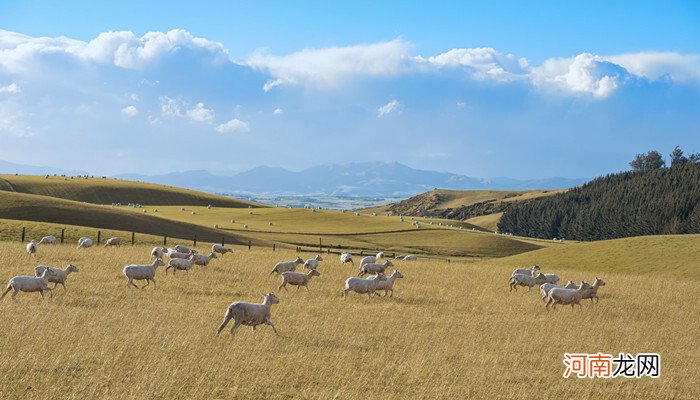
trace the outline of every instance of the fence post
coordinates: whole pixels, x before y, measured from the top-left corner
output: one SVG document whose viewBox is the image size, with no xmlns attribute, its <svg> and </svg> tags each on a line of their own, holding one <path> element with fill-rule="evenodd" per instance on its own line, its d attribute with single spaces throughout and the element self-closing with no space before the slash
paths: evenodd
<svg viewBox="0 0 700 400">
<path fill-rule="evenodd" d="M 163 247 L 167 246 L 167 236 L 164 236 L 163 246 L 165 246 Z"/>
<path fill-rule="evenodd" d="M 364 252 L 362 249 L 360 255 L 362 257 L 364 256 Z"/>
<path fill-rule="evenodd" d="M 251 248 L 251 240 L 249 240 L 248 243 L 248 250 L 252 249 Z"/>
<path fill-rule="evenodd" d="M 196 247 L 197 245 L 197 237 L 198 236 L 194 235 L 193 242 L 193 246 Z"/>
<path fill-rule="evenodd" d="M 21 240 L 23 244 L 25 240 L 26 227 L 22 227 Z"/>
<path fill-rule="evenodd" d="M 225 245 L 225 237 L 222 236 L 221 242 L 221 246 L 224 247 Z"/>
<path fill-rule="evenodd" d="M 132 231 L 131 240 L 132 247 L 135 243 L 135 232 Z"/>
<path fill-rule="evenodd" d="M 323 238 L 319 237 L 319 252 L 322 252 L 322 239 Z"/>
<path fill-rule="evenodd" d="M 65 228 L 62 228 L 61 233 L 61 239 L 60 243 L 63 244 L 64 244 L 64 240 Z"/>
<path fill-rule="evenodd" d="M 97 235 L 97 245 L 101 244 L 100 243 L 101 235 L 101 231 L 98 230 Z"/>
<path fill-rule="evenodd" d="M 273 252 L 276 250 L 276 245 L 277 244 L 273 243 L 273 248 L 272 246 Z"/>
</svg>

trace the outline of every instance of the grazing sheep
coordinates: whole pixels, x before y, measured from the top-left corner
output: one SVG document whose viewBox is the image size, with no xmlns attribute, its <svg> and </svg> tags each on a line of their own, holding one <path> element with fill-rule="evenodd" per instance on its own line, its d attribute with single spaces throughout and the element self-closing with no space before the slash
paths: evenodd
<svg viewBox="0 0 700 400">
<path fill-rule="evenodd" d="M 410 254 L 403 257 L 402 260 L 407 261 L 413 261 L 417 260 L 417 256 L 412 254 Z"/>
<path fill-rule="evenodd" d="M 381 264 L 373 263 L 363 264 L 360 268 L 359 276 L 363 276 L 366 274 L 371 274 L 384 273 L 387 267 L 393 267 L 393 263 L 388 260 Z"/>
<path fill-rule="evenodd" d="M 215 244 L 213 244 L 211 248 L 211 252 L 215 253 L 219 253 L 223 256 L 225 253 L 229 252 L 233 252 L 233 250 L 229 248 L 227 248 L 221 245 Z"/>
<path fill-rule="evenodd" d="M 511 276 L 513 276 L 516 274 L 526 274 L 532 276 L 534 276 L 536 272 L 540 270 L 540 269 L 539 265 L 532 265 L 534 266 L 529 269 L 523 268 L 516 268 L 513 272 Z"/>
<path fill-rule="evenodd" d="M 191 251 L 189 248 L 183 245 L 177 244 L 174 248 L 175 251 L 182 253 L 190 253 Z"/>
<path fill-rule="evenodd" d="M 561 279 L 555 274 L 542 274 L 544 275 L 545 283 L 550 283 L 555 284 Z"/>
<path fill-rule="evenodd" d="M 42 298 L 44 298 L 44 291 L 49 291 L 53 298 L 53 290 L 48 287 L 48 278 L 52 275 L 52 271 L 46 268 L 40 277 L 24 276 L 16 276 L 10 279 L 6 289 L 0 297 L 0 302 L 10 290 L 14 290 L 10 297 L 14 300 L 16 300 L 16 296 L 19 291 L 26 292 L 40 292 Z"/>
<path fill-rule="evenodd" d="M 311 269 L 308 274 L 298 273 L 300 272 L 287 271 L 281 274 L 282 278 L 282 282 L 278 288 L 279 291 L 283 288 L 287 291 L 286 285 L 288 284 L 297 286 L 297 290 L 300 286 L 304 286 L 308 292 L 308 283 L 312 277 L 316 276 L 320 276 L 320 272 L 315 269 Z"/>
<path fill-rule="evenodd" d="M 117 248 L 120 244 L 120 239 L 117 237 L 110 237 L 105 243 L 105 247 L 117 246 Z"/>
<path fill-rule="evenodd" d="M 319 255 L 317 255 L 313 258 L 309 259 L 305 261 L 303 265 L 303 269 L 317 269 L 319 261 L 323 261 L 323 258 Z"/>
<path fill-rule="evenodd" d="M 535 276 L 524 274 L 517 273 L 512 276 L 509 281 L 510 290 L 511 292 L 514 288 L 517 292 L 517 286 L 528 286 L 528 290 L 529 292 L 534 285 L 540 285 L 546 282 L 543 274 L 537 272 Z"/>
<path fill-rule="evenodd" d="M 246 224 L 245 223 L 243 227 L 245 228 L 243 229 L 247 229 L 250 227 Z"/>
<path fill-rule="evenodd" d="M 43 237 L 42 237 L 38 244 L 48 244 L 55 245 L 56 243 L 56 237 L 51 235 Z"/>
<path fill-rule="evenodd" d="M 396 279 L 405 277 L 397 270 L 394 270 L 392 274 L 384 280 L 377 283 L 376 288 L 375 286 L 375 291 L 384 290 L 384 296 L 387 296 L 388 291 L 391 291 L 391 297 L 393 297 L 393 285 Z"/>
<path fill-rule="evenodd" d="M 229 305 L 223 321 L 217 331 L 217 337 L 232 318 L 234 321 L 230 334 L 234 335 L 240 325 L 251 326 L 254 332 L 256 325 L 266 324 L 271 326 L 276 335 L 279 335 L 271 319 L 271 305 L 279 303 L 279 299 L 272 293 L 264 294 L 264 301 L 260 304 L 244 302 L 235 302 Z"/>
<path fill-rule="evenodd" d="M 166 276 L 169 269 L 172 268 L 173 270 L 173 274 L 175 274 L 176 270 L 184 270 L 188 273 L 194 264 L 196 255 L 195 253 L 191 253 L 190 257 L 186 259 L 178 258 L 172 258 L 168 261 L 168 265 L 165 270 Z"/>
<path fill-rule="evenodd" d="M 295 271 L 297 265 L 304 264 L 304 260 L 299 257 L 298 256 L 295 260 L 291 261 L 284 262 L 280 262 L 275 265 L 270 273 L 270 276 L 276 273 L 280 274 L 287 271 Z"/>
<path fill-rule="evenodd" d="M 27 244 L 26 249 L 27 254 L 31 257 L 32 255 L 36 253 L 37 249 L 37 245 L 34 240 L 32 240 Z"/>
<path fill-rule="evenodd" d="M 61 269 L 48 266 L 40 265 L 35 268 L 35 276 L 39 277 L 43 275 L 45 270 L 48 269 L 52 272 L 48 277 L 48 282 L 54 283 L 52 290 L 56 288 L 59 283 L 63 286 L 65 292 L 67 290 L 65 285 L 68 275 L 72 272 L 79 272 L 79 269 L 74 264 L 69 264 L 65 269 Z"/>
<path fill-rule="evenodd" d="M 348 253 L 342 253 L 340 256 L 340 258 L 341 264 L 350 263 L 354 266 L 354 262 L 352 258 L 352 254 Z"/>
<path fill-rule="evenodd" d="M 548 311 L 550 303 L 555 310 L 555 304 L 571 305 L 573 311 L 574 305 L 578 305 L 582 308 L 580 301 L 586 293 L 591 287 L 588 283 L 582 282 L 581 286 L 577 289 L 554 288 L 549 291 L 546 304 L 546 308 Z"/>
<path fill-rule="evenodd" d="M 151 256 L 152 260 L 153 258 L 162 259 L 167 252 L 167 249 L 166 249 L 162 247 L 155 247 L 152 249 Z"/>
<path fill-rule="evenodd" d="M 193 254 L 194 258 L 194 263 L 197 265 L 204 266 L 208 266 L 209 263 L 212 259 L 217 258 L 216 254 L 212 252 L 209 256 L 206 256 L 202 254 Z"/>
<path fill-rule="evenodd" d="M 139 289 L 143 289 L 150 284 L 151 280 L 154 284 L 154 290 L 156 286 L 155 276 L 157 267 L 165 265 L 161 259 L 155 259 L 152 264 L 144 265 L 127 265 L 122 271 L 128 280 L 127 287 L 133 286 L 139 288 L 138 286 L 133 283 L 133 280 L 146 280 L 146 284 Z"/>
<path fill-rule="evenodd" d="M 382 281 L 386 280 L 386 275 L 380 273 L 375 276 L 367 278 L 363 278 L 353 277 L 348 278 L 345 283 L 345 288 L 342 292 L 343 299 L 347 299 L 347 294 L 350 290 L 361 294 L 363 293 L 367 293 L 370 300 L 372 298 L 375 292 L 377 285 Z"/>
<path fill-rule="evenodd" d="M 93 241 L 92 240 L 88 238 L 83 237 L 79 239 L 79 240 L 77 248 L 88 248 L 92 246 L 93 245 Z"/>
<path fill-rule="evenodd" d="M 605 285 L 605 282 L 601 279 L 597 277 L 596 276 L 594 283 L 589 289 L 585 291 L 582 297 L 582 299 L 590 299 L 592 304 L 593 302 L 593 298 L 596 298 L 596 304 L 599 300 L 597 293 L 598 288 Z"/>
</svg>

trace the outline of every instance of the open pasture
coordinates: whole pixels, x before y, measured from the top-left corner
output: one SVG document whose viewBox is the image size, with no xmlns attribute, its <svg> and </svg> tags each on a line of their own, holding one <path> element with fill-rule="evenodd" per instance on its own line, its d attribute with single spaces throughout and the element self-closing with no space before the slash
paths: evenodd
<svg viewBox="0 0 700 400">
<path fill-rule="evenodd" d="M 671 256 L 678 258 L 664 265 L 644 264 L 644 256 L 658 251 L 645 242 L 630 242 L 626 253 L 639 255 L 630 263 L 611 254 L 605 264 L 595 264 L 595 246 L 573 253 L 568 245 L 544 249 L 507 259 L 468 263 L 423 260 L 394 263 L 406 278 L 396 281 L 394 298 L 374 298 L 352 293 L 345 302 L 339 297 L 345 279 L 357 270 L 340 264 L 336 257 L 326 258 L 319 268 L 321 274 L 305 289 L 276 290 L 281 278 L 267 276 L 275 262 L 294 259 L 296 252 L 240 249 L 212 262 L 209 267 L 165 276 L 163 266 L 157 272 L 157 289 L 128 289 L 121 271 L 125 264 L 147 262 L 150 247 L 95 248 L 79 252 L 72 246 L 46 247 L 30 260 L 19 243 L 0 243 L 0 276 L 3 286 L 12 275 L 31 274 L 34 266 L 40 263 L 63 267 L 70 261 L 79 266 L 81 272 L 70 275 L 67 292 L 57 289 L 53 298 L 42 301 L 37 293 L 19 293 L 17 303 L 5 298 L 0 304 L 0 377 L 0 397 L 9 399 L 40 398 L 346 398 L 546 398 L 693 398 L 700 380 L 697 371 L 699 326 L 698 269 L 674 277 L 673 270 L 697 260 L 684 251 Z M 563 280 L 592 279 L 601 272 L 607 283 L 599 292 L 600 304 L 571 311 L 568 306 L 547 312 L 536 290 L 508 293 L 507 280 L 515 265 L 541 259 L 544 272 L 558 272 Z M 660 379 L 562 379 L 564 352 L 659 352 L 663 360 Z M 243 326 L 233 338 L 226 329 L 219 338 L 214 335 L 228 305 L 236 300 L 261 302 L 263 293 L 273 291 L 281 298 L 272 309 L 272 318 L 281 334 L 277 337 L 269 326 L 259 326 L 255 333 Z M 640 269 L 667 269 L 661 275 L 625 267 L 642 262 Z"/>
</svg>

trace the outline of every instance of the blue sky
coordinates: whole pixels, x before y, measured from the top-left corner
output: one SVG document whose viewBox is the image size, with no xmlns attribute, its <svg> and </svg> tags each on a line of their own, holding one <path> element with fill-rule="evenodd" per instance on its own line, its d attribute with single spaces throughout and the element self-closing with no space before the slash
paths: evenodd
<svg viewBox="0 0 700 400">
<path fill-rule="evenodd" d="M 166 5 L 133 1 L 81 3 L 62 1 L 4 1 L 0 3 L 0 115 L 0 159 L 29 164 L 43 164 L 90 170 L 100 174 L 127 172 L 154 173 L 188 169 L 241 170 L 264 164 L 299 169 L 318 164 L 376 160 L 398 161 L 417 168 L 450 171 L 481 177 L 588 177 L 623 169 L 635 153 L 657 148 L 666 155 L 677 144 L 692 152 L 700 149 L 700 2 L 674 2 L 449 2 L 179 2 Z"/>
</svg>

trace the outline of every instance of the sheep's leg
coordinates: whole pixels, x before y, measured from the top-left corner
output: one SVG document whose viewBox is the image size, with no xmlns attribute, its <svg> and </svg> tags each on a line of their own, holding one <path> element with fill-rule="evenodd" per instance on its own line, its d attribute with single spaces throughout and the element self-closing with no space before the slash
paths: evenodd
<svg viewBox="0 0 700 400">
<path fill-rule="evenodd" d="M 58 283 L 56 282 L 54 282 L 54 286 L 53 289 L 55 289 L 57 287 Z"/>
<path fill-rule="evenodd" d="M 143 289 L 149 285 L 150 283 L 150 281 L 147 277 L 146 280 L 146 284 L 140 288 Z"/>
<path fill-rule="evenodd" d="M 530 292 L 532 288 L 532 286 L 530 285 L 528 285 L 528 292 Z"/>
<path fill-rule="evenodd" d="M 154 289 L 156 289 L 156 282 L 154 277 L 149 279 L 153 282 L 154 286 Z"/>
<path fill-rule="evenodd" d="M 43 300 L 45 297 L 43 291 L 44 290 L 39 290 L 39 292 Z"/>
<path fill-rule="evenodd" d="M 309 290 L 308 285 L 304 285 L 304 287 L 305 287 L 307 292 L 309 292 Z"/>
<path fill-rule="evenodd" d="M 267 319 L 266 322 L 266 324 L 270 325 L 272 328 L 274 332 L 278 337 L 279 335 L 279 334 L 273 322 L 269 319 Z"/>
<path fill-rule="evenodd" d="M 53 289 L 49 288 L 46 289 L 49 291 L 51 299 L 53 296 Z"/>
<path fill-rule="evenodd" d="M 346 289 L 342 291 L 342 296 L 345 301 L 347 299 L 347 295 L 348 289 Z"/>
<path fill-rule="evenodd" d="M 227 310 L 224 319 L 222 323 L 219 327 L 217 331 L 217 336 L 219 335 L 222 330 L 223 330 L 230 320 L 232 318 L 229 310 Z"/>
<path fill-rule="evenodd" d="M 241 324 L 241 322 L 236 320 L 232 327 L 231 332 L 232 337 L 234 335 Z"/>
<path fill-rule="evenodd" d="M 9 284 L 6 289 L 2 294 L 0 297 L 0 301 L 1 301 L 12 288 L 11 284 L 10 286 Z"/>
<path fill-rule="evenodd" d="M 389 289 L 391 292 L 391 296 L 389 296 L 393 298 L 393 289 Z M 385 297 L 387 295 L 387 291 L 385 291 Z"/>
<path fill-rule="evenodd" d="M 284 282 L 278 287 L 278 291 L 282 289 L 283 287 L 288 293 L 288 290 L 285 283 Z"/>
<path fill-rule="evenodd" d="M 254 325 L 251 326 L 253 333 L 254 333 L 256 329 L 256 326 Z"/>
<path fill-rule="evenodd" d="M 61 282 L 63 283 L 61 283 L 64 289 L 64 292 L 68 290 L 67 289 L 65 285 L 65 283 Z"/>
<path fill-rule="evenodd" d="M 127 285 L 128 287 L 132 286 L 138 289 L 139 287 L 136 285 L 134 283 L 132 278 L 129 278 L 128 281 Z"/>
<path fill-rule="evenodd" d="M 11 295 L 11 299 L 16 301 L 16 295 L 18 294 L 19 290 L 15 288 L 12 289 L 14 289 L 12 294 Z"/>
</svg>

